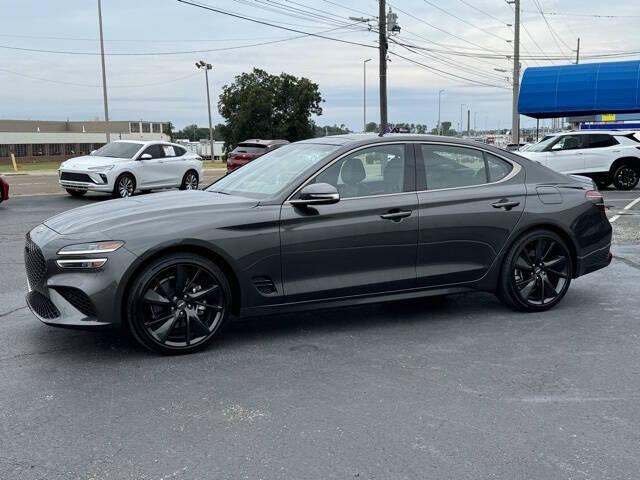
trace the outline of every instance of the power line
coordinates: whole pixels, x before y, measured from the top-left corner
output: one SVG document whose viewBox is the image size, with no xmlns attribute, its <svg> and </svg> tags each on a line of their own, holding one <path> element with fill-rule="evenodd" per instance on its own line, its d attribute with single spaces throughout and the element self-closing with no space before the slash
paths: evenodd
<svg viewBox="0 0 640 480">
<path fill-rule="evenodd" d="M 501 40 L 505 42 L 508 40 L 484 28 L 476 25 L 448 11 L 435 4 L 428 0 L 422 0 L 427 4 L 441 11 L 447 15 L 452 17 L 476 29 L 485 33 Z"/>
<path fill-rule="evenodd" d="M 496 20 L 502 24 L 506 24 L 509 23 L 477 7 L 470 3 L 465 0 L 459 0 L 460 2 L 469 7 L 483 14 L 488 17 L 493 19 Z"/>
<path fill-rule="evenodd" d="M 613 15 L 607 14 L 579 13 L 557 12 L 551 12 L 543 11 L 544 15 L 555 16 L 585 17 L 594 18 L 612 19 L 617 18 L 625 18 L 623 19 L 632 18 L 640 18 L 640 15 Z M 531 13 L 539 13 L 532 11 L 524 10 L 524 12 Z"/>
<path fill-rule="evenodd" d="M 538 0 L 532 0 L 536 6 L 546 25 L 549 31 L 554 42 L 558 48 L 562 53 L 562 49 L 563 50 L 558 41 L 559 40 L 567 46 L 571 52 L 571 47 L 566 44 L 557 34 L 552 27 L 550 23 L 547 19 Z"/>
</svg>

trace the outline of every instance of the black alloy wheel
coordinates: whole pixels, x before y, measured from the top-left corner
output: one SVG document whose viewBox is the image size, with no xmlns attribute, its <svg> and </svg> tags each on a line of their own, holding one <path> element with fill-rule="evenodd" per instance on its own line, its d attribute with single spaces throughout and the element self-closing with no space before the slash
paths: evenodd
<svg viewBox="0 0 640 480">
<path fill-rule="evenodd" d="M 637 169 L 629 165 L 622 165 L 615 170 L 613 177 L 613 182 L 617 190 L 630 190 L 636 187 L 640 179 L 639 173 Z"/>
<path fill-rule="evenodd" d="M 223 273 L 215 264 L 203 257 L 192 254 L 175 254 L 152 262 L 135 282 L 133 292 L 128 301 L 129 325 L 134 336 L 143 346 L 161 353 L 170 354 L 188 353 L 202 348 L 211 341 L 228 316 L 231 296 L 229 284 Z"/>
<path fill-rule="evenodd" d="M 197 190 L 199 185 L 198 176 L 196 172 L 192 171 L 188 171 L 183 178 L 183 180 L 180 189 L 183 190 Z"/>
<path fill-rule="evenodd" d="M 540 311 L 549 309 L 558 303 L 565 295 L 570 285 L 573 269 L 571 255 L 565 243 L 555 232 L 540 229 L 529 233 L 514 244 L 507 255 L 502 272 L 499 291 L 499 295 L 507 304 L 519 310 L 532 311 Z"/>
<path fill-rule="evenodd" d="M 132 196 L 135 190 L 135 181 L 131 175 L 127 174 L 122 174 L 116 180 L 114 189 L 113 196 L 117 198 L 126 198 Z"/>
<path fill-rule="evenodd" d="M 87 190 L 80 190 L 70 189 L 66 189 L 67 193 L 74 197 L 82 197 L 87 194 Z"/>
</svg>

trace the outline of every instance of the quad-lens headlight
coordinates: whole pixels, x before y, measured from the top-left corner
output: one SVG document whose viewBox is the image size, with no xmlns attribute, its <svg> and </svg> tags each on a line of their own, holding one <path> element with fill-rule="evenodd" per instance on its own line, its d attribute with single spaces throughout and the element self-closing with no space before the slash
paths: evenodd
<svg viewBox="0 0 640 480">
<path fill-rule="evenodd" d="M 100 242 L 77 244 L 64 247 L 56 253 L 60 256 L 76 256 L 99 255 L 111 253 L 117 250 L 125 244 L 121 241 L 107 241 Z M 107 258 L 99 258 L 89 257 L 87 258 L 65 258 L 56 260 L 57 265 L 61 268 L 67 268 L 94 269 L 101 268 L 107 262 Z"/>
</svg>

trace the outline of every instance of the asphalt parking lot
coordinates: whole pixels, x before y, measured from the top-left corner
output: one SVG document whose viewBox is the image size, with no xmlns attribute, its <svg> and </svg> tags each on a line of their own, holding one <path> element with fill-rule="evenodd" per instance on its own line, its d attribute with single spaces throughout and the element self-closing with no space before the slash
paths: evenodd
<svg viewBox="0 0 640 480">
<path fill-rule="evenodd" d="M 22 255 L 25 232 L 57 212 L 108 198 L 92 194 L 81 200 L 62 195 L 16 196 L 0 208 L 0 479 L 303 479 L 445 479 L 632 479 L 640 469 L 640 295 L 639 204 L 624 210 L 640 193 L 605 191 L 610 218 L 616 215 L 614 261 L 608 268 L 576 280 L 560 306 L 543 314 L 518 314 L 507 309 L 491 295 L 482 293 L 249 319 L 228 325 L 218 343 L 200 354 L 170 358 L 150 354 L 114 332 L 93 333 L 54 329 L 40 324 L 26 308 L 23 297 L 26 286 Z"/>
</svg>

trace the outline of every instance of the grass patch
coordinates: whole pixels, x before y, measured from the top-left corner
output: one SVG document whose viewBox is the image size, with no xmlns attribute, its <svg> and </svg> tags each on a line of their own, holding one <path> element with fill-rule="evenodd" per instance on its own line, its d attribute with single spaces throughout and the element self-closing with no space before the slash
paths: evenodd
<svg viewBox="0 0 640 480">
<path fill-rule="evenodd" d="M 61 161 L 39 162 L 28 162 L 22 163 L 17 160 L 18 168 L 18 173 L 22 172 L 45 171 L 57 171 L 60 165 Z M 12 173 L 14 172 L 12 164 L 2 164 L 0 167 L 0 173 Z"/>
</svg>

